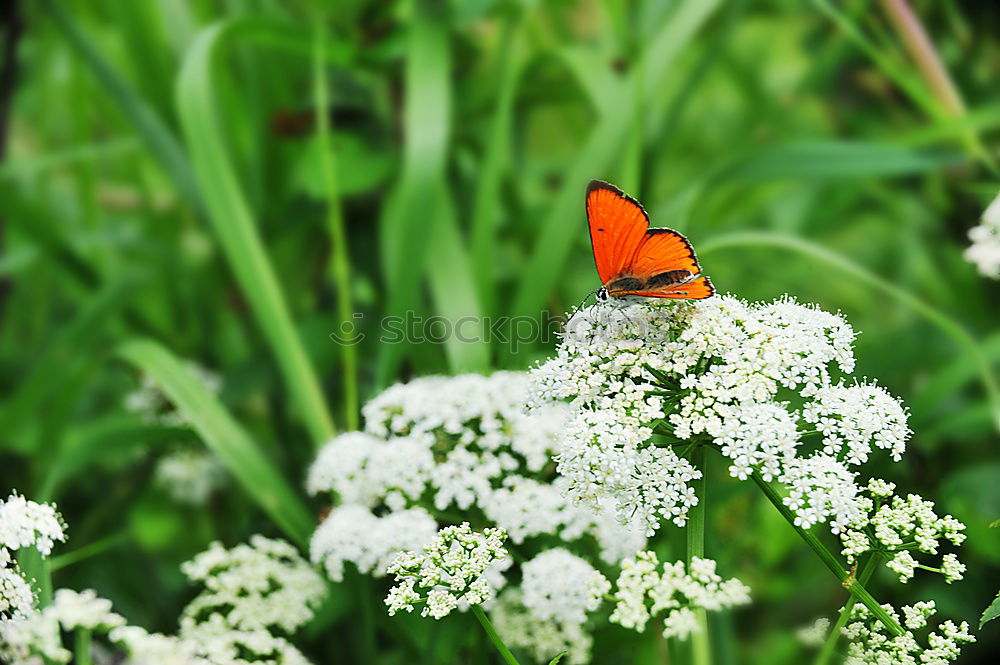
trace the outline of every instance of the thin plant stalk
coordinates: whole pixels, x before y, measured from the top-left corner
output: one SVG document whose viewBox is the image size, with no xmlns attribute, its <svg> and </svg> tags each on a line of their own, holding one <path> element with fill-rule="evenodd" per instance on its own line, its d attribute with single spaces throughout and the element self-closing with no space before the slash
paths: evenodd
<svg viewBox="0 0 1000 665">
<path fill-rule="evenodd" d="M 701 478 L 690 481 L 699 501 L 690 511 L 686 532 L 687 544 L 687 561 L 689 570 L 693 557 L 703 558 L 705 554 L 704 541 L 705 537 L 706 491 L 707 466 L 705 462 L 705 447 L 697 444 L 692 451 L 690 459 L 692 465 L 701 470 Z M 699 628 L 692 636 L 692 665 L 710 665 L 712 661 L 707 614 L 704 608 L 697 608 L 695 612 Z"/>
<path fill-rule="evenodd" d="M 478 605 L 473 605 L 471 609 L 483 628 L 487 636 L 499 652 L 507 665 L 520 665 L 509 649 L 502 640 L 486 615 Z"/>
<path fill-rule="evenodd" d="M 325 44 L 327 37 L 325 23 L 322 17 L 314 19 L 313 56 L 313 79 L 317 136 L 321 174 L 327 201 L 327 223 L 332 242 L 330 268 L 337 294 L 337 308 L 342 330 L 351 330 L 353 325 L 353 312 L 350 276 L 350 263 L 337 174 L 337 168 L 331 134 L 329 90 L 324 65 L 326 61 Z M 356 346 L 348 342 L 340 344 L 342 360 L 342 384 L 344 404 L 345 424 L 347 430 L 356 430 L 358 426 L 358 364 Z"/>
<path fill-rule="evenodd" d="M 75 665 L 92 665 L 92 646 L 91 631 L 88 629 L 78 628 L 75 633 L 74 658 Z"/>
<path fill-rule="evenodd" d="M 881 0 L 882 7 L 924 80 L 939 103 L 944 115 L 956 118 L 966 117 L 966 109 L 960 94 L 919 18 L 905 0 Z M 996 173 L 998 168 L 992 157 L 982 145 L 976 133 L 970 127 L 965 127 L 962 132 L 962 137 L 971 153 L 975 155 Z"/>
<path fill-rule="evenodd" d="M 880 620 L 894 636 L 904 635 L 904 631 L 897 621 L 891 617 L 887 613 L 865 587 L 864 583 L 857 577 L 844 569 L 838 560 L 819 540 L 815 535 L 795 524 L 795 516 L 785 504 L 778 492 L 755 471 L 751 477 L 779 512 L 823 562 L 857 601 L 862 602 L 874 616 Z"/>
<path fill-rule="evenodd" d="M 814 665 L 827 665 L 833 656 L 839 639 L 840 633 L 849 619 L 856 601 L 855 596 L 850 595 L 846 600 L 836 622 L 832 628 L 829 635 L 816 659 Z M 865 562 L 857 575 L 858 581 L 862 584 L 867 584 L 876 567 L 881 563 L 881 555 L 877 553 L 872 553 Z"/>
</svg>

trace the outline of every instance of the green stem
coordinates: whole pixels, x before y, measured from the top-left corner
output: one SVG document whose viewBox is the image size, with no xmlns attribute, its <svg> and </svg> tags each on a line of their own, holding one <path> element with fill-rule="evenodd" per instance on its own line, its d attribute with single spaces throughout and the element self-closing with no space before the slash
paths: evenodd
<svg viewBox="0 0 1000 665">
<path fill-rule="evenodd" d="M 833 627 L 816 660 L 814 665 L 826 665 L 834 655 L 841 631 L 848 621 L 856 601 L 855 596 L 849 595 L 838 617 L 837 621 Z M 881 555 L 874 551 L 868 558 L 857 575 L 858 583 L 866 584 L 874 571 L 881 562 Z"/>
<path fill-rule="evenodd" d="M 686 532 L 687 542 L 687 561 L 689 568 L 693 557 L 704 558 L 705 517 L 707 500 L 706 487 L 707 466 L 705 462 L 705 447 L 697 444 L 691 452 L 690 462 L 701 471 L 701 477 L 690 482 L 698 498 L 698 502 L 690 511 Z M 707 615 L 704 608 L 697 608 L 695 612 L 700 629 L 692 635 L 692 661 L 694 665 L 710 665 L 712 661 Z"/>
<path fill-rule="evenodd" d="M 841 564 L 833 554 L 823 545 L 815 535 L 795 524 L 795 516 L 785 504 L 778 492 L 755 471 L 751 477 L 779 512 L 852 595 L 857 600 L 863 603 L 875 617 L 879 619 L 887 628 L 890 632 L 897 636 L 904 634 L 904 630 L 879 604 L 867 590 L 862 582 L 843 568 Z"/>
<path fill-rule="evenodd" d="M 327 222 L 332 242 L 331 270 L 337 292 L 338 313 L 342 331 L 352 330 L 354 324 L 351 291 L 350 263 L 347 248 L 347 240 L 340 198 L 334 150 L 331 137 L 329 94 L 324 65 L 326 61 L 325 50 L 326 33 L 324 17 L 320 16 L 314 20 L 313 68 L 316 121 L 320 167 L 327 200 Z M 354 343 L 341 343 L 343 391 L 346 430 L 358 429 L 358 377 L 356 349 Z"/>
<path fill-rule="evenodd" d="M 75 657 L 74 661 L 75 665 L 92 665 L 91 632 L 89 629 L 78 629 L 75 634 Z"/>
<path fill-rule="evenodd" d="M 482 626 L 487 635 L 499 652 L 507 665 L 520 665 L 516 659 L 497 633 L 494 627 L 479 605 L 473 605 L 471 609 L 474 614 Z"/>
<path fill-rule="evenodd" d="M 71 551 L 51 558 L 49 564 L 50 570 L 54 572 L 66 567 L 70 566 L 103 553 L 127 541 L 129 536 L 122 531 L 103 538 L 94 542 Z"/>
<path fill-rule="evenodd" d="M 359 612 L 360 634 L 358 638 L 359 642 L 358 647 L 364 663 L 377 663 L 377 649 L 374 608 L 372 600 L 376 593 L 372 579 L 359 573 L 357 577 L 360 592 L 359 597 L 360 605 Z"/>
</svg>

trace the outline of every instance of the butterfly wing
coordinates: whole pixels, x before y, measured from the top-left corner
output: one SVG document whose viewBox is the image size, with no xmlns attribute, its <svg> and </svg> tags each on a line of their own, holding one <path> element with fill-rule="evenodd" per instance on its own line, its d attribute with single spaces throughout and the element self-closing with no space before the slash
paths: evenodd
<svg viewBox="0 0 1000 665">
<path fill-rule="evenodd" d="M 634 260 L 637 251 L 644 240 L 649 224 L 648 217 L 639 203 L 614 186 L 602 181 L 595 180 L 590 182 L 587 190 L 586 209 L 595 262 L 602 284 L 608 283 L 612 278 L 622 275 Z"/>
<path fill-rule="evenodd" d="M 694 300 L 708 298 L 715 294 L 715 289 L 707 276 L 701 276 L 684 283 L 670 285 L 642 291 L 625 291 L 618 294 L 636 296 Z"/>
<path fill-rule="evenodd" d="M 683 235 L 671 229 L 655 228 L 648 230 L 636 252 L 634 259 L 625 269 L 627 273 L 644 284 L 638 290 L 621 290 L 613 295 L 636 295 L 641 296 L 686 299 L 703 299 L 712 296 L 715 291 L 709 279 L 700 275 L 701 269 L 691 245 Z"/>
<path fill-rule="evenodd" d="M 663 228 L 654 228 L 647 230 L 631 262 L 625 269 L 628 274 L 641 278 L 649 278 L 664 272 L 683 270 L 695 276 L 701 271 L 693 249 L 686 237 L 671 229 Z"/>
</svg>

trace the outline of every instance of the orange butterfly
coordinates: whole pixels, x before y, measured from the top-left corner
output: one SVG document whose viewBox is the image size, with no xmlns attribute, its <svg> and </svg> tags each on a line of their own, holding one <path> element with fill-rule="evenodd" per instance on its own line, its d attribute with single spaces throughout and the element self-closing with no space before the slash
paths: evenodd
<svg viewBox="0 0 1000 665">
<path fill-rule="evenodd" d="M 592 180 L 587 188 L 586 207 L 594 258 L 602 286 L 596 293 L 598 300 L 603 301 L 610 297 L 637 296 L 686 299 L 704 299 L 713 295 L 715 290 L 708 278 L 700 274 L 701 270 L 690 243 L 682 234 L 667 228 L 649 228 L 649 218 L 639 203 L 616 187 L 603 181 Z"/>
</svg>

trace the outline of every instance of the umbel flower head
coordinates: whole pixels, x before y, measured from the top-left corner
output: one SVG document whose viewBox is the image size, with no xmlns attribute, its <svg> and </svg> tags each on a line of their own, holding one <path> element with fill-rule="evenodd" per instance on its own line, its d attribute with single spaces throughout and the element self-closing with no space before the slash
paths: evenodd
<svg viewBox="0 0 1000 665">
<path fill-rule="evenodd" d="M 309 472 L 306 485 L 310 493 L 331 492 L 339 502 L 312 537 L 311 556 L 314 562 L 323 563 L 333 580 L 342 579 L 344 563 L 354 563 L 362 572 L 384 575 L 386 561 L 402 550 L 414 550 L 429 542 L 439 525 L 455 523 L 454 514 L 503 527 L 515 545 L 540 536 L 556 536 L 565 543 L 590 538 L 597 541 L 602 559 L 612 564 L 642 548 L 646 539 L 638 529 L 620 524 L 609 507 L 596 511 L 577 505 L 566 496 L 567 480 L 557 477 L 552 461 L 569 409 L 560 403 L 528 413 L 524 405 L 530 382 L 526 373 L 500 372 L 488 376 L 429 377 L 394 386 L 365 405 L 366 432 L 351 432 L 336 437 L 323 448 Z"/>
<path fill-rule="evenodd" d="M 937 555 L 944 540 L 956 547 L 965 540 L 964 525 L 950 515 L 939 517 L 934 511 L 934 504 L 912 493 L 905 498 L 894 495 L 895 485 L 873 478 L 865 488 L 864 495 L 858 499 L 861 514 L 840 535 L 844 555 L 851 564 L 866 552 L 878 552 L 886 556 L 886 566 L 898 575 L 901 582 L 906 582 L 913 577 L 917 567 L 941 573 L 948 584 L 961 579 L 966 568 L 953 553 L 944 554 L 938 569 L 920 563 L 912 554 Z"/>
<path fill-rule="evenodd" d="M 34 591 L 17 566 L 13 553 L 22 548 L 36 548 L 44 557 L 49 555 L 55 542 L 65 540 L 65 526 L 54 506 L 31 501 L 13 492 L 6 500 L 0 500 L 0 624 L 12 619 L 22 619 L 34 612 L 35 600 Z"/>
<path fill-rule="evenodd" d="M 972 228 L 969 232 L 970 245 L 965 251 L 965 258 L 976 266 L 980 274 L 991 279 L 1000 279 L 1000 194 L 991 203 L 983 213 L 980 224 Z"/>
<path fill-rule="evenodd" d="M 910 432 L 902 405 L 877 384 L 845 381 L 854 368 L 853 331 L 842 317 L 788 299 L 752 304 L 725 295 L 697 303 L 649 303 L 602 304 L 580 311 L 569 324 L 556 356 L 534 370 L 534 404 L 544 406 L 556 401 L 570 404 L 571 417 L 557 462 L 574 498 L 592 503 L 614 502 L 622 520 L 637 521 L 651 534 L 666 520 L 682 526 L 697 498 L 688 482 L 701 474 L 684 457 L 694 444 L 715 446 L 730 461 L 729 474 L 742 480 L 757 472 L 766 480 L 779 480 L 789 488 L 788 504 L 803 528 L 826 522 L 837 532 L 859 516 L 854 468 L 880 450 L 898 461 Z"/>
<path fill-rule="evenodd" d="M 645 551 L 623 563 L 622 570 L 616 584 L 616 604 L 610 620 L 627 628 L 643 631 L 650 618 L 663 613 L 664 636 L 685 639 L 699 628 L 696 618 L 695 610 L 717 611 L 750 603 L 749 588 L 736 578 L 724 580 L 716 573 L 716 561 L 693 557 L 688 569 L 682 561 L 660 565 L 655 552 Z"/>
<path fill-rule="evenodd" d="M 390 566 L 388 572 L 394 575 L 397 583 L 390 591 L 385 600 L 390 616 L 402 609 L 412 613 L 416 604 L 424 604 L 421 615 L 439 619 L 461 606 L 481 605 L 491 598 L 494 591 L 490 584 L 489 573 L 493 570 L 501 570 L 510 563 L 504 544 L 507 536 L 502 529 L 490 528 L 482 532 L 473 532 L 467 522 L 457 526 L 448 526 L 440 530 L 434 540 L 419 552 L 402 552 Z"/>
<path fill-rule="evenodd" d="M 843 634 L 849 641 L 845 665 L 898 664 L 946 665 L 959 657 L 961 645 L 975 642 L 975 638 L 970 634 L 967 622 L 956 625 L 950 620 L 944 621 L 926 635 L 926 648 L 917 638 L 917 632 L 927 628 L 929 617 L 935 613 L 935 601 L 928 601 L 902 607 L 904 634 L 897 636 L 887 634 L 886 628 L 865 606 L 858 604 L 853 607 L 849 623 L 843 628 Z M 891 605 L 881 606 L 899 623 L 900 618 Z"/>
<path fill-rule="evenodd" d="M 224 623 L 234 629 L 248 631 L 276 629 L 290 634 L 312 618 L 314 610 L 326 595 L 326 588 L 322 579 L 289 543 L 254 534 L 248 544 L 240 544 L 229 550 L 217 542 L 182 566 L 182 571 L 190 580 L 203 583 L 205 588 L 185 609 L 182 616 L 182 627 L 205 622 L 207 617 L 217 614 Z"/>
</svg>

